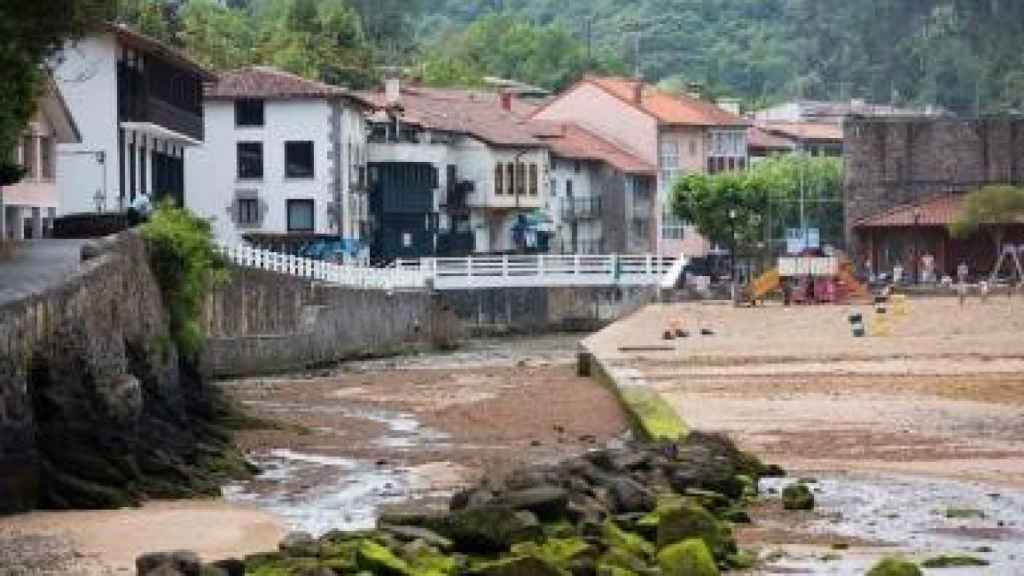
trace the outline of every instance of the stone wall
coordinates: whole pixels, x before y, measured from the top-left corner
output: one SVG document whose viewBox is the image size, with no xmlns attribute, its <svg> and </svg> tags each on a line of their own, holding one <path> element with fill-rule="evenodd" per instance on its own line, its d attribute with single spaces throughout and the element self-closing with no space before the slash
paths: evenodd
<svg viewBox="0 0 1024 576">
<path fill-rule="evenodd" d="M 845 172 L 844 197 L 846 214 L 845 221 L 848 246 L 856 248 L 853 227 L 856 222 L 890 208 L 945 194 L 968 192 L 989 183 L 1024 183 L 1024 118 L 1015 117 L 968 119 L 936 118 L 855 118 L 847 119 L 845 126 Z"/>
<path fill-rule="evenodd" d="M 208 336 L 205 363 L 216 376 L 235 376 L 285 371 L 362 356 L 387 354 L 418 344 L 445 346 L 457 337 L 456 324 L 439 297 L 426 291 L 358 290 L 326 285 L 291 276 L 256 270 L 235 268 L 232 272 L 231 280 L 212 295 L 206 306 L 205 326 Z"/>
<path fill-rule="evenodd" d="M 0 513 L 23 510 L 39 505 L 50 507 L 113 507 L 131 504 L 146 496 L 175 496 L 217 492 L 217 482 L 198 471 L 204 461 L 219 456 L 229 441 L 209 424 L 213 404 L 200 376 L 179 358 L 170 340 L 160 290 L 149 267 L 142 239 L 130 231 L 86 246 L 91 257 L 61 285 L 0 307 Z"/>
</svg>

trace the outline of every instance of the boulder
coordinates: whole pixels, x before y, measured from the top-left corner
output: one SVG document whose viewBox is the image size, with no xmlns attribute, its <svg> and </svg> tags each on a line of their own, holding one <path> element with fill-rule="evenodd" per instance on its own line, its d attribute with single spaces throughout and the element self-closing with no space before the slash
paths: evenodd
<svg viewBox="0 0 1024 576">
<path fill-rule="evenodd" d="M 662 576 L 719 576 L 719 571 L 712 555 L 705 543 L 699 539 L 688 539 L 669 546 L 661 550 L 658 555 L 658 562 Z"/>
<path fill-rule="evenodd" d="M 356 558 L 358 569 L 366 570 L 378 576 L 412 576 L 413 572 L 408 563 L 392 553 L 388 548 L 368 540 L 363 540 L 357 550 Z"/>
<path fill-rule="evenodd" d="M 659 522 L 657 530 L 657 548 L 662 549 L 684 540 L 699 539 L 703 541 L 716 559 L 723 559 L 736 552 L 736 545 L 730 533 L 705 509 L 695 504 L 682 502 L 665 506 L 659 509 Z"/>
<path fill-rule="evenodd" d="M 452 511 L 436 528 L 439 533 L 453 541 L 456 549 L 465 553 L 488 554 L 505 552 L 515 543 L 534 539 L 541 534 L 541 527 L 535 516 L 528 511 L 516 511 L 509 507 L 496 506 L 492 507 L 470 508 Z"/>
<path fill-rule="evenodd" d="M 868 571 L 866 576 L 922 576 L 923 573 L 917 565 L 909 561 L 898 558 L 888 557 L 882 559 L 873 567 Z"/>
<path fill-rule="evenodd" d="M 638 482 L 628 477 L 619 477 L 610 483 L 609 490 L 612 510 L 619 514 L 625 513 L 648 512 L 654 509 L 656 501 L 655 497 L 648 489 Z"/>
<path fill-rule="evenodd" d="M 814 510 L 815 502 L 813 494 L 806 484 L 801 483 L 797 483 L 786 486 L 783 490 L 782 495 L 783 507 L 787 510 Z"/>
<path fill-rule="evenodd" d="M 506 506 L 516 510 L 527 510 L 535 514 L 541 519 L 547 521 L 552 521 L 562 518 L 565 514 L 568 497 L 568 493 L 564 488 L 548 485 L 542 485 L 531 488 L 507 492 L 495 499 L 494 504 L 501 506 Z"/>
<path fill-rule="evenodd" d="M 211 566 L 221 569 L 226 576 L 245 576 L 245 564 L 243 561 L 236 559 L 225 559 L 219 561 L 213 562 Z"/>
<path fill-rule="evenodd" d="M 541 559 L 533 556 L 515 556 L 481 564 L 469 572 L 476 576 L 565 576 L 562 571 Z"/>
<path fill-rule="evenodd" d="M 283 538 L 279 544 L 279 549 L 282 553 L 291 557 L 309 557 L 311 558 L 319 556 L 319 543 L 309 533 L 303 532 L 290 532 Z"/>
<path fill-rule="evenodd" d="M 450 539 L 446 538 L 427 528 L 415 526 L 381 526 L 381 530 L 393 535 L 401 541 L 415 541 L 419 540 L 444 552 L 449 552 L 454 548 L 454 544 Z"/>
<path fill-rule="evenodd" d="M 199 576 L 201 564 L 198 556 L 195 552 L 185 550 L 160 552 L 141 555 L 136 560 L 137 576 L 158 576 L 159 570 L 167 574 L 174 572 L 183 576 Z"/>
</svg>

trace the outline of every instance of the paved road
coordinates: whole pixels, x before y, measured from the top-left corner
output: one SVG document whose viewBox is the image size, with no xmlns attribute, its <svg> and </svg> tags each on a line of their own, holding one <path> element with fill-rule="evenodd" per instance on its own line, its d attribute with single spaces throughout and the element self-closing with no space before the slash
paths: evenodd
<svg viewBox="0 0 1024 576">
<path fill-rule="evenodd" d="M 80 249 L 85 240 L 66 240 L 42 239 L 23 242 L 16 249 L 14 258 L 9 261 L 0 261 L 0 306 L 15 301 L 46 289 L 60 282 L 70 273 L 76 270 L 80 263 Z"/>
</svg>

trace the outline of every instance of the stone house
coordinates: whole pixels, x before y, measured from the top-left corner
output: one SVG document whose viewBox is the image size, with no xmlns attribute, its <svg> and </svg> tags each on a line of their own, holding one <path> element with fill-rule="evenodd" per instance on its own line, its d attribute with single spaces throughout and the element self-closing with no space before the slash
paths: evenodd
<svg viewBox="0 0 1024 576">
<path fill-rule="evenodd" d="M 186 149 L 203 144 L 203 82 L 214 79 L 213 75 L 188 57 L 156 40 L 117 24 L 109 24 L 65 48 L 56 63 L 54 74 L 58 88 L 78 126 L 81 136 L 80 142 L 58 145 L 56 179 L 59 214 L 123 211 L 142 196 L 157 201 L 166 196 L 181 204 L 185 193 Z"/>
<path fill-rule="evenodd" d="M 79 142 L 80 136 L 77 126 L 53 80 L 48 77 L 44 85 L 44 90 L 38 98 L 36 112 L 23 133 L 19 144 L 13 152 L 13 160 L 27 170 L 24 178 L 17 184 L 0 188 L 0 239 L 42 238 L 50 232 L 57 211 L 58 197 L 55 180 L 57 159 L 56 150 L 58 144 L 69 144 Z"/>
<path fill-rule="evenodd" d="M 969 119 L 914 117 L 853 117 L 844 123 L 845 157 L 844 197 L 847 244 L 862 271 L 870 261 L 870 272 L 889 274 L 896 265 L 911 274 L 921 271 L 924 255 L 934 258 L 936 274 L 954 275 L 960 261 L 967 262 L 972 272 L 987 273 L 993 266 L 997 255 L 994 243 L 982 232 L 967 240 L 951 239 L 947 227 L 960 212 L 965 194 L 989 184 L 1024 185 L 1024 117 L 992 117 Z M 1005 243 L 1024 244 L 1024 226 L 1011 228 Z"/>
<path fill-rule="evenodd" d="M 204 104 L 205 146 L 190 151 L 185 206 L 212 220 L 218 238 L 231 244 L 245 238 L 258 244 L 293 247 L 319 237 L 340 238 L 351 255 L 358 254 L 366 235 L 368 208 L 366 189 L 368 156 L 366 113 L 372 105 L 352 92 L 269 67 L 255 66 L 224 73 L 217 81 L 206 86 Z"/>
<path fill-rule="evenodd" d="M 741 170 L 747 167 L 747 130 L 749 123 L 734 112 L 688 95 L 671 95 L 633 78 L 607 77 L 587 77 L 533 112 L 532 118 L 537 120 L 573 122 L 637 156 L 641 160 L 658 168 L 656 191 L 656 250 L 662 254 L 702 256 L 712 247 L 691 228 L 675 218 L 666 208 L 671 186 L 677 177 L 689 172 L 715 173 L 727 170 Z"/>
</svg>

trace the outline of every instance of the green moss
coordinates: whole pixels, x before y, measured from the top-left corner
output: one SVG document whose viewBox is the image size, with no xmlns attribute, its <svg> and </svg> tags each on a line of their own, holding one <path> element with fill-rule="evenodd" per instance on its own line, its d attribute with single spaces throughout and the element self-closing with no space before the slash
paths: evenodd
<svg viewBox="0 0 1024 576">
<path fill-rule="evenodd" d="M 658 562 L 662 576 L 719 576 L 719 572 L 711 553 L 707 546 L 702 540 L 694 538 L 673 544 L 663 549 L 658 555 Z"/>
<path fill-rule="evenodd" d="M 971 567 L 984 566 L 989 566 L 989 561 L 971 556 L 961 555 L 942 555 L 940 556 L 928 559 L 922 562 L 921 566 L 927 568 Z"/>
<path fill-rule="evenodd" d="M 744 474 L 735 475 L 736 482 L 742 487 L 742 494 L 743 498 L 750 499 L 756 498 L 758 494 L 757 484 L 751 476 Z"/>
<path fill-rule="evenodd" d="M 632 572 L 641 571 L 647 567 L 647 563 L 643 559 L 624 549 L 616 547 L 610 547 L 598 560 L 597 565 L 599 569 L 603 566 L 614 567 L 627 570 Z"/>
<path fill-rule="evenodd" d="M 636 534 L 624 531 L 612 520 L 608 519 L 604 523 L 602 531 L 604 542 L 609 548 L 619 548 L 627 552 L 632 555 L 648 561 L 653 559 L 655 551 L 654 545 Z"/>
<path fill-rule="evenodd" d="M 370 571 L 379 576 L 414 576 L 414 572 L 406 562 L 392 553 L 389 549 L 375 542 L 368 540 L 362 540 L 356 551 L 356 563 L 358 568 Z"/>
<path fill-rule="evenodd" d="M 635 420 L 641 434 L 649 440 L 667 440 L 674 441 L 684 439 L 688 433 L 687 426 L 667 401 L 656 392 L 647 388 L 640 387 L 620 388 L 620 396 L 628 411 Z"/>
<path fill-rule="evenodd" d="M 470 569 L 469 574 L 476 576 L 566 576 L 563 571 L 539 558 L 531 556 L 509 556 L 498 560 L 481 562 L 477 563 Z"/>
<path fill-rule="evenodd" d="M 787 510 L 812 510 L 815 504 L 814 497 L 807 485 L 802 483 L 797 483 L 786 486 L 782 492 L 783 507 Z"/>
<path fill-rule="evenodd" d="M 985 518 L 985 513 L 979 509 L 966 508 L 950 507 L 945 512 L 945 517 L 952 519 L 965 519 L 974 518 L 981 519 Z"/>
<path fill-rule="evenodd" d="M 576 534 L 576 529 L 569 521 L 561 520 L 550 524 L 545 524 L 542 528 L 544 537 L 549 538 L 573 538 Z"/>
<path fill-rule="evenodd" d="M 665 507 L 659 510 L 660 518 L 657 536 L 657 545 L 659 549 L 687 539 L 700 539 L 708 546 L 715 558 L 722 560 L 736 551 L 735 543 L 727 527 L 719 522 L 705 509 L 698 505 L 691 503 L 684 503 Z"/>
<path fill-rule="evenodd" d="M 608 565 L 599 565 L 597 571 L 597 576 L 637 576 L 636 572 L 618 566 Z"/>
<path fill-rule="evenodd" d="M 922 576 L 921 570 L 914 563 L 898 558 L 888 557 L 881 560 L 868 572 L 866 576 Z"/>
<path fill-rule="evenodd" d="M 246 562 L 246 574 L 249 576 L 299 576 L 305 572 L 317 569 L 320 565 L 316 559 L 306 558 L 279 558 L 281 559 L 271 560 L 265 563 L 258 563 L 251 565 L 248 558 Z"/>
<path fill-rule="evenodd" d="M 524 556 L 534 556 L 562 570 L 569 570 L 572 562 L 583 557 L 593 556 L 595 551 L 588 543 L 578 538 L 557 538 L 547 540 L 540 544 L 529 542 L 520 543 L 513 546 L 511 551 L 513 555 Z"/>
<path fill-rule="evenodd" d="M 420 576 L 449 576 L 459 573 L 462 565 L 458 557 L 445 555 L 437 549 L 422 541 L 418 540 L 405 545 L 400 552 L 401 556 L 409 565 L 414 573 Z"/>
<path fill-rule="evenodd" d="M 730 567 L 736 570 L 748 570 L 754 567 L 757 563 L 757 558 L 755 554 L 746 550 L 740 550 L 735 554 L 728 556 L 725 563 Z"/>
</svg>

